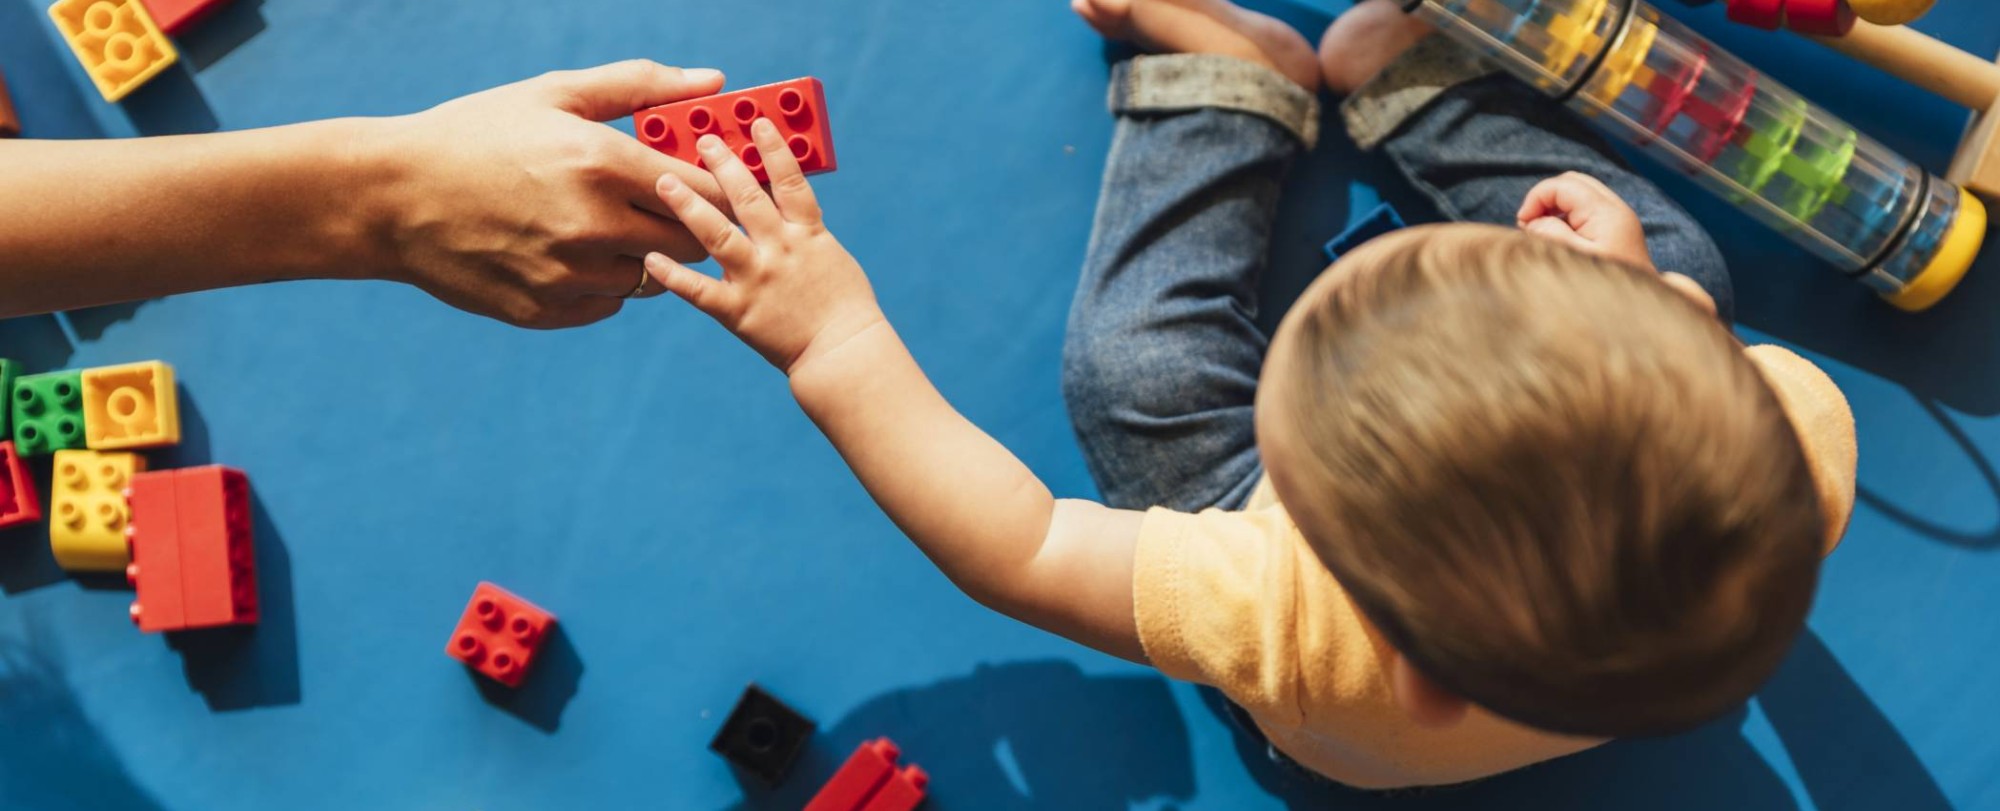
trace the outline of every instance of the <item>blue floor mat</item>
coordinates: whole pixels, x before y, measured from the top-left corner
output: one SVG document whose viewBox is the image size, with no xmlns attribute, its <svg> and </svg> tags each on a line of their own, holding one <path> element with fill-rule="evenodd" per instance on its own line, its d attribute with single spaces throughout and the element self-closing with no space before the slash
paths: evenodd
<svg viewBox="0 0 2000 811">
<path fill-rule="evenodd" d="M 1987 455 L 2000 444 L 2000 263 L 1990 258 L 1934 313 L 1903 316 L 1680 178 L 1653 174 L 1714 231 L 1733 262 L 1743 334 L 1792 346 L 1825 367 L 1851 396 L 1861 427 L 1861 506 L 1844 546 L 1829 560 L 1810 632 L 1776 679 L 1744 710 L 1682 737 L 1620 743 L 1453 791 L 1392 800 L 1308 786 L 1267 766 L 1198 691 L 994 615 L 959 594 L 880 515 L 760 358 L 670 298 L 640 302 L 604 324 L 559 334 L 516 331 L 441 307 L 417 291 L 387 284 L 307 283 L 246 288 L 0 324 L 0 351 L 42 370 L 159 357 L 176 364 L 185 394 L 186 443 L 155 466 L 222 461 L 248 470 L 256 496 L 265 621 L 253 631 L 162 639 L 129 626 L 123 584 L 62 578 L 37 531 L 0 533 L 0 808 L 313 809 L 794 808 L 861 740 L 887 734 L 931 774 L 934 809 L 1613 808 L 2000 809 L 1999 715 L 2000 481 Z M 75 138 L 238 129 L 335 116 L 399 114 L 542 71 L 638 56 L 729 71 L 734 87 L 811 74 L 825 80 L 842 166 L 817 182 L 832 227 L 869 269 L 886 308 L 944 393 L 1067 496 L 1091 495 L 1058 391 L 1060 337 L 1109 142 L 1105 49 L 1059 0 L 917 3 L 888 0 L 619 0 L 443 2 L 240 0 L 184 39 L 185 63 L 120 107 L 99 103 L 35 0 L 0 0 L 0 62 L 32 136 Z M 1668 9 L 1891 146 L 1940 171 L 1957 142 L 1962 112 L 1800 40 L 1725 24 L 1718 6 Z M 1385 164 L 1334 136 L 1295 170 L 1273 247 L 1267 319 L 1318 271 L 1325 240 L 1385 200 L 1416 220 L 1423 206 Z M 441 650 L 476 580 L 496 581 L 556 613 L 563 633 L 526 688 L 513 696 L 484 689 Z M 745 683 L 754 680 L 819 722 L 820 732 L 787 784 L 775 792 L 742 780 L 704 747 Z M 2000 9 L 1976 0 L 1947 0 L 1919 26 L 1978 54 L 2000 50 Z M 1274 9 L 1312 36 L 1344 5 Z"/>
</svg>

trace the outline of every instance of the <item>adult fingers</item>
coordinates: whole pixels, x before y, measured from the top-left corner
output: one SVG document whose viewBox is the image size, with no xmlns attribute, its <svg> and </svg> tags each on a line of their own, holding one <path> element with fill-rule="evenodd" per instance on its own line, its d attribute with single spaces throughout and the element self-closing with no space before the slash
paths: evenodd
<svg viewBox="0 0 2000 811">
<path fill-rule="evenodd" d="M 552 95 L 552 101 L 559 108 L 592 121 L 607 121 L 626 116 L 645 108 L 716 93 L 723 87 L 724 77 L 720 71 L 705 68 L 687 69 L 666 66 L 650 60 L 637 59 L 613 63 L 587 69 L 551 72 L 534 80 Z"/>
<path fill-rule="evenodd" d="M 650 252 L 659 251 L 681 262 L 697 262 L 708 257 L 707 252 L 688 228 L 668 211 L 664 202 L 655 194 L 653 204 L 664 211 L 659 213 L 634 207 L 626 209 L 622 215 L 618 215 L 615 228 L 607 243 L 612 250 L 634 260 Z"/>
<path fill-rule="evenodd" d="M 669 174 L 659 177 L 658 194 L 673 214 L 728 273 L 747 269 L 755 261 L 756 247 L 726 216 L 673 175 Z"/>
<path fill-rule="evenodd" d="M 782 221 L 776 207 L 743 161 L 733 154 L 722 139 L 713 135 L 704 135 L 697 141 L 697 148 L 703 162 L 719 183 L 736 221 L 741 223 L 752 239 L 761 239 L 776 232 Z"/>
<path fill-rule="evenodd" d="M 580 263 L 570 265 L 573 277 L 572 290 L 585 296 L 623 298 L 649 297 L 663 292 L 651 281 L 640 256 L 617 255 L 603 257 Z"/>
<path fill-rule="evenodd" d="M 814 193 L 789 145 L 770 120 L 760 118 L 752 125 L 752 137 L 763 159 L 770 181 L 771 195 L 784 218 L 791 222 L 817 226 L 821 221 L 821 213 Z"/>
<path fill-rule="evenodd" d="M 738 292 L 730 282 L 701 273 L 674 261 L 659 253 L 653 253 L 644 258 L 644 266 L 653 279 L 666 291 L 672 293 L 699 311 L 726 325 L 732 322 L 739 303 Z"/>
<path fill-rule="evenodd" d="M 615 133 L 606 133 L 613 148 L 604 168 L 610 171 L 618 190 L 636 206 L 665 218 L 672 219 L 672 214 L 657 194 L 656 183 L 662 175 L 671 174 L 704 198 L 719 207 L 727 206 L 720 187 L 710 173 L 690 163 L 656 151 L 635 139 Z"/>
</svg>

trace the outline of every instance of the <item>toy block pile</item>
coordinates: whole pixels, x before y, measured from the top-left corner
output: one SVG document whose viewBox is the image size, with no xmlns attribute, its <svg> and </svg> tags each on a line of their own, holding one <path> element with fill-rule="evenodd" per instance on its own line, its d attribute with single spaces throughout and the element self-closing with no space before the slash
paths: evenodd
<svg viewBox="0 0 2000 811">
<path fill-rule="evenodd" d="M 24 376 L 13 361 L 0 359 L 0 389 L 9 392 L 9 405 L 0 419 L 0 460 L 0 528 L 32 523 L 47 515 L 50 548 L 57 564 L 70 572 L 124 572 L 136 592 L 129 615 L 142 631 L 153 632 L 256 623 L 258 615 L 250 500 L 247 479 L 241 471 L 220 465 L 150 471 L 141 450 L 176 445 L 181 439 L 174 369 L 160 360 Z M 43 511 L 26 459 L 51 456 L 50 503 Z"/>
<path fill-rule="evenodd" d="M 106 102 L 117 102 L 177 62 L 179 54 L 169 36 L 179 36 L 226 4 L 229 0 L 59 0 L 48 8 L 50 18 Z"/>
</svg>

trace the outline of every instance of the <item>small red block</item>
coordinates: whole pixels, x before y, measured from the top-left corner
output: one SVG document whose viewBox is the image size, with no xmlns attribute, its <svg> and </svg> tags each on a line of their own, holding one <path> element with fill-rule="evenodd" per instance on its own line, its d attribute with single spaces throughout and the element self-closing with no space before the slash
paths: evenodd
<svg viewBox="0 0 2000 811">
<path fill-rule="evenodd" d="M 38 493 L 26 465 L 17 452 L 14 443 L 10 441 L 0 441 L 0 528 L 32 523 L 42 519 L 42 511 Z"/>
<path fill-rule="evenodd" d="M 1778 29 L 1784 20 L 1785 0 L 1729 0 L 1727 6 L 1727 18 L 1733 21 L 1769 31 Z"/>
<path fill-rule="evenodd" d="M 144 7 L 164 33 L 171 36 L 178 36 L 227 4 L 230 0 L 142 0 Z"/>
<path fill-rule="evenodd" d="M 929 776 L 916 766 L 897 767 L 900 750 L 888 738 L 879 738 L 862 744 L 805 807 L 804 811 L 910 811 L 923 801 Z"/>
<path fill-rule="evenodd" d="M 1851 32 L 1856 23 L 1857 17 L 1846 0 L 1785 0 L 1784 6 L 1785 26 L 1799 33 L 1831 37 L 1841 37 Z"/>
<path fill-rule="evenodd" d="M 750 126 L 758 117 L 770 118 L 786 141 L 805 174 L 835 171 L 837 163 L 821 82 L 815 78 L 806 77 L 713 96 L 682 101 L 643 110 L 633 116 L 638 139 L 658 151 L 698 166 L 703 165 L 694 146 L 701 135 L 714 134 L 722 138 L 731 151 L 746 163 L 760 182 L 768 182 L 768 175 L 750 135 Z"/>
<path fill-rule="evenodd" d="M 446 653 L 485 675 L 510 687 L 519 686 L 555 621 L 554 615 L 491 583 L 482 581 L 477 586 L 469 604 L 446 647 Z"/>
</svg>

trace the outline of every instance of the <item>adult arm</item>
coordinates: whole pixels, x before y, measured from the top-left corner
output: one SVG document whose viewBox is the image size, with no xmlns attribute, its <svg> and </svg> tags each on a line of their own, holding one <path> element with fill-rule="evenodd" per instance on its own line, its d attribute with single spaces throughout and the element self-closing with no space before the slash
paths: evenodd
<svg viewBox="0 0 2000 811">
<path fill-rule="evenodd" d="M 587 70 L 557 72 L 458 99 L 417 114 L 390 118 L 333 120 L 241 132 L 103 141 L 0 141 L 0 318 L 265 281 L 314 278 L 395 280 L 413 284 L 454 306 L 524 326 L 550 328 L 588 323 L 611 315 L 644 276 L 642 257 L 652 249 L 695 260 L 702 250 L 651 192 L 658 176 L 674 173 L 714 196 L 713 182 L 704 174 L 600 123 L 653 105 L 714 93 L 723 86 L 721 73 L 630 61 Z"/>
</svg>

